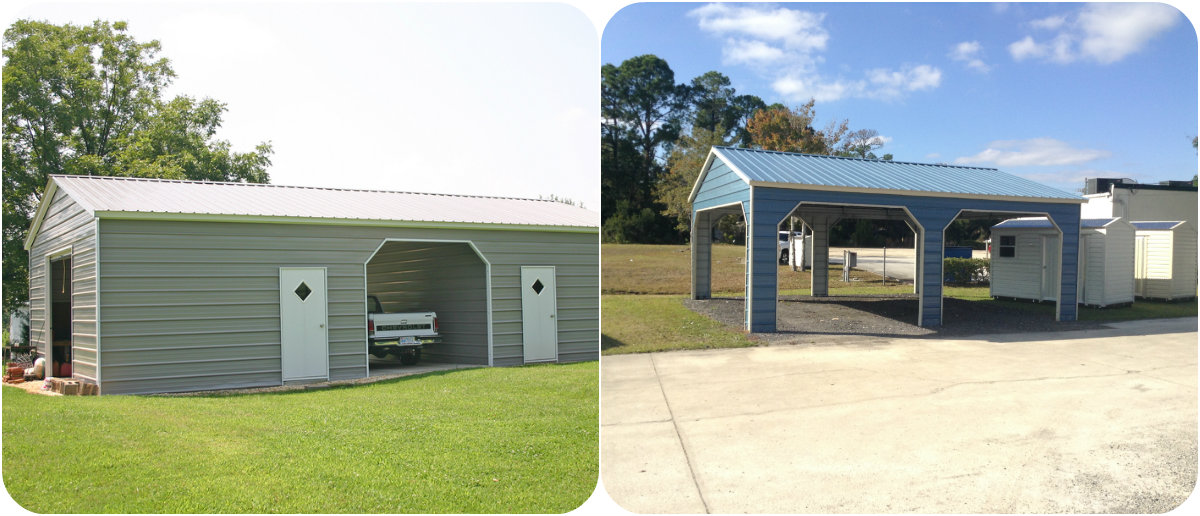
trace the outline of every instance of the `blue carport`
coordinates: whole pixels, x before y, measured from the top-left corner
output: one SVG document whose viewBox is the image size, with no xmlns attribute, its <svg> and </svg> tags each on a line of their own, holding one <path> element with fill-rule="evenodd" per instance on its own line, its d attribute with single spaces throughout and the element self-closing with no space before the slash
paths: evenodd
<svg viewBox="0 0 1200 516">
<path fill-rule="evenodd" d="M 1061 233 L 1062 252 L 1058 265 L 1060 294 L 1057 302 L 1056 319 L 1063 322 L 1077 319 L 1076 287 L 1081 197 L 991 168 L 883 161 L 723 147 L 713 147 L 690 195 L 693 211 L 691 235 L 693 299 L 711 298 L 711 261 L 712 225 L 722 214 L 742 214 L 746 222 L 746 277 L 745 328 L 752 332 L 772 332 L 776 330 L 778 235 L 780 224 L 793 215 L 813 232 L 813 296 L 828 296 L 828 247 L 830 227 L 842 218 L 901 219 L 916 233 L 916 290 L 919 306 L 917 325 L 934 328 L 942 324 L 943 238 L 945 228 L 957 217 L 1036 215 L 1047 216 Z"/>
</svg>

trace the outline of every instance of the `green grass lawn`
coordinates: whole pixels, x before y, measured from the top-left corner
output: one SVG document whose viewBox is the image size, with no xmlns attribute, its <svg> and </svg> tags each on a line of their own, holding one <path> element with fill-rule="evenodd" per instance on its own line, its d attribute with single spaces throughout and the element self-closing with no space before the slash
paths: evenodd
<svg viewBox="0 0 1200 516">
<path fill-rule="evenodd" d="M 691 277 L 690 246 L 682 245 L 602 244 L 602 294 L 689 294 Z M 712 293 L 723 296 L 743 296 L 745 287 L 745 247 L 726 244 L 713 244 L 712 249 Z M 884 288 L 889 292 L 905 292 L 905 286 L 882 287 L 881 277 L 867 271 L 855 269 L 851 271 L 851 283 L 842 282 L 841 266 L 832 266 L 829 278 L 831 294 L 846 288 L 863 288 L 872 285 Z M 789 266 L 779 266 L 780 289 L 782 294 L 807 293 L 811 287 L 811 273 L 806 271 L 792 271 Z M 911 293 L 911 283 L 906 289 Z"/>
<path fill-rule="evenodd" d="M 284 393 L 194 397 L 44 397 L 6 386 L 3 390 L 3 481 L 13 499 L 30 511 L 41 513 L 163 513 L 186 512 L 255 513 L 561 513 L 579 507 L 593 492 L 598 478 L 598 366 L 594 363 L 475 369 L 430 374 L 365 385 Z"/>
<path fill-rule="evenodd" d="M 603 354 L 637 353 L 669 350 L 741 347 L 756 345 L 744 333 L 729 329 L 713 320 L 695 313 L 683 306 L 683 296 L 653 295 L 602 295 L 603 332 L 601 341 Z"/>
</svg>

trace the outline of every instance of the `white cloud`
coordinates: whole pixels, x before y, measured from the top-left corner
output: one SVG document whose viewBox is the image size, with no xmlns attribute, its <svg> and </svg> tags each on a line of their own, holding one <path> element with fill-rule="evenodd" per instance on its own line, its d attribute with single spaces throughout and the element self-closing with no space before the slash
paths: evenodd
<svg viewBox="0 0 1200 516">
<path fill-rule="evenodd" d="M 1111 152 L 1094 149 L 1078 149 L 1065 142 L 1050 138 L 1036 138 L 1025 140 L 1001 140 L 990 143 L 988 148 L 973 156 L 959 157 L 954 160 L 954 164 L 980 164 L 991 163 L 1001 167 L 1018 166 L 1057 166 L 1079 164 L 1110 156 Z"/>
<path fill-rule="evenodd" d="M 870 96 L 887 98 L 898 96 L 903 92 L 933 89 L 940 85 L 941 77 L 941 70 L 928 65 L 918 65 L 916 66 L 906 66 L 899 70 L 878 69 L 868 70 L 867 75 L 871 88 L 868 94 Z"/>
<path fill-rule="evenodd" d="M 708 4 L 689 11 L 687 15 L 696 19 L 701 30 L 712 35 L 725 38 L 722 52 L 724 65 L 747 65 L 771 82 L 774 90 L 790 101 L 806 101 L 811 98 L 820 101 L 830 101 L 850 97 L 894 99 L 910 92 L 932 89 L 940 85 L 942 71 L 930 65 L 906 65 L 898 70 L 880 69 L 866 71 L 861 79 L 831 78 L 823 76 L 818 69 L 831 36 L 823 25 L 826 14 L 767 5 L 731 4 Z"/>
<path fill-rule="evenodd" d="M 783 50 L 761 41 L 730 38 L 723 49 L 723 63 L 728 64 L 763 64 L 777 62 L 785 58 L 786 54 Z"/>
<path fill-rule="evenodd" d="M 966 67 L 985 73 L 990 70 L 990 66 L 985 63 L 980 57 L 982 46 L 978 41 L 967 41 L 959 43 L 953 47 L 949 55 L 954 60 L 966 63 Z"/>
<path fill-rule="evenodd" d="M 787 48 L 801 52 L 810 52 L 824 49 L 829 37 L 828 32 L 821 25 L 825 14 L 782 8 L 772 8 L 760 6 L 736 7 L 724 4 L 709 4 L 688 12 L 688 15 L 699 19 L 700 29 L 719 35 L 734 34 L 783 43 Z"/>
<path fill-rule="evenodd" d="M 803 76 L 794 76 L 790 75 L 779 78 L 772 83 L 772 88 L 778 93 L 786 98 L 798 101 L 804 101 L 811 98 L 819 102 L 824 102 L 836 100 L 849 96 L 857 96 L 857 92 L 863 89 L 861 82 L 825 81 L 819 75 Z"/>
<path fill-rule="evenodd" d="M 1033 21 L 1029 24 L 1037 29 L 1059 30 L 1060 32 L 1048 41 L 1038 42 L 1030 35 L 1009 45 L 1009 51 L 1014 60 L 1019 61 L 1030 58 L 1038 58 L 1059 63 L 1068 63 L 1084 60 L 1105 64 L 1113 63 L 1141 50 L 1154 37 L 1175 25 L 1180 20 L 1180 13 L 1170 5 L 1149 3 L 1123 4 L 1087 4 L 1072 16 L 1054 16 Z"/>
<path fill-rule="evenodd" d="M 1066 21 L 1066 15 L 1058 15 L 1056 16 L 1052 16 L 1030 22 L 1031 26 L 1038 29 L 1053 30 L 1060 28 Z"/>
<path fill-rule="evenodd" d="M 1019 61 L 1033 57 L 1039 57 L 1045 54 L 1046 51 L 1043 45 L 1036 43 L 1031 36 L 1026 36 L 1024 39 L 1011 43 L 1008 47 L 1010 54 L 1014 60 Z"/>
<path fill-rule="evenodd" d="M 1117 61 L 1139 50 L 1152 38 L 1175 24 L 1179 19 L 1179 12 L 1174 8 L 1166 4 L 1096 4 L 1085 7 L 1078 17 L 1084 37 L 1080 43 L 1080 50 L 1083 55 L 1105 64 Z"/>
<path fill-rule="evenodd" d="M 938 68 L 927 65 L 909 65 L 898 69 L 872 69 L 864 72 L 865 78 L 856 80 L 828 79 L 816 73 L 786 75 L 775 80 L 772 84 L 772 88 L 781 95 L 791 100 L 800 101 L 814 99 L 818 101 L 831 101 L 846 98 L 868 98 L 882 100 L 894 100 L 909 92 L 933 89 L 940 85 L 941 72 Z"/>
</svg>

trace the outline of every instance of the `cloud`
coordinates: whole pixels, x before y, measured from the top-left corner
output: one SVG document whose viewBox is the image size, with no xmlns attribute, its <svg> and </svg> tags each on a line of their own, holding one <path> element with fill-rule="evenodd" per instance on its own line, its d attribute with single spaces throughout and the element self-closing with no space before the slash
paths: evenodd
<svg viewBox="0 0 1200 516">
<path fill-rule="evenodd" d="M 973 156 L 959 157 L 954 160 L 954 164 L 982 164 L 991 163 L 1001 167 L 1020 166 L 1058 166 L 1079 164 L 1111 156 L 1111 152 L 1093 149 L 1078 149 L 1071 147 L 1068 143 L 1049 138 L 1037 138 L 1025 140 L 1001 140 L 990 143 L 988 148 Z"/>
<path fill-rule="evenodd" d="M 878 68 L 865 71 L 864 78 L 855 80 L 827 79 L 816 73 L 785 75 L 772 82 L 772 88 L 781 95 L 792 100 L 805 100 L 812 98 L 819 102 L 838 100 L 844 98 L 868 98 L 880 100 L 893 100 L 901 97 L 910 92 L 934 89 L 940 85 L 942 72 L 938 68 L 927 65 L 907 65 L 898 69 L 888 69 Z"/>
<path fill-rule="evenodd" d="M 723 62 L 727 64 L 766 64 L 779 61 L 785 58 L 786 54 L 782 49 L 774 47 L 762 41 L 735 39 L 730 38 L 723 49 Z"/>
<path fill-rule="evenodd" d="M 810 52 L 824 49 L 830 35 L 821 25 L 825 15 L 822 13 L 815 13 L 784 8 L 773 8 L 759 6 L 743 7 L 724 4 L 709 4 L 688 12 L 688 15 L 699 19 L 700 29 L 719 35 L 736 34 L 778 43 L 791 50 L 802 52 Z"/>
<path fill-rule="evenodd" d="M 687 12 L 687 16 L 696 19 L 701 30 L 715 37 L 725 38 L 722 53 L 723 63 L 729 65 L 746 65 L 771 83 L 774 90 L 789 101 L 806 101 L 811 98 L 821 101 L 830 101 L 850 97 L 894 99 L 911 92 L 933 89 L 941 84 L 941 70 L 929 65 L 906 65 L 898 69 L 876 69 L 865 71 L 862 78 L 825 77 L 817 70 L 830 39 L 829 31 L 823 26 L 826 14 L 768 5 L 734 4 L 708 4 Z"/>
<path fill-rule="evenodd" d="M 1059 15 L 1057 16 L 1052 16 L 1030 22 L 1031 26 L 1038 29 L 1055 30 L 1064 25 L 1066 21 L 1066 15 Z"/>
<path fill-rule="evenodd" d="M 1010 55 L 1017 61 L 1033 58 L 1059 63 L 1068 63 L 1083 60 L 1104 64 L 1111 64 L 1141 50 L 1152 39 L 1178 23 L 1181 14 L 1170 5 L 1149 3 L 1121 4 L 1088 4 L 1072 15 L 1053 16 L 1029 22 L 1033 28 L 1059 31 L 1052 39 L 1037 42 L 1031 35 L 1008 45 Z"/>
<path fill-rule="evenodd" d="M 966 67 L 985 73 L 990 70 L 990 66 L 985 63 L 979 56 L 982 48 L 978 41 L 967 41 L 959 43 L 953 47 L 949 55 L 950 59 L 966 63 Z"/>
</svg>

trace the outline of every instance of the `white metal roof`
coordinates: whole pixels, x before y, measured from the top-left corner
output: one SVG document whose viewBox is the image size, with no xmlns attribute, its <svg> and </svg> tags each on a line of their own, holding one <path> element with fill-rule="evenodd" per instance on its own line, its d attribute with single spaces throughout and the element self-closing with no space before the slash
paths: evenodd
<svg viewBox="0 0 1200 516">
<path fill-rule="evenodd" d="M 579 229 L 593 232 L 599 225 L 599 213 L 554 201 L 532 199 L 348 189 L 284 186 L 280 185 L 67 175 L 52 175 L 42 205 L 47 205 L 56 188 L 60 188 L 82 207 L 98 217 L 257 221 L 262 222 L 299 220 L 330 223 L 359 221 L 409 223 L 452 226 L 482 225 L 513 228 Z M 36 232 L 45 209 L 41 209 L 31 226 L 30 237 Z"/>
</svg>

